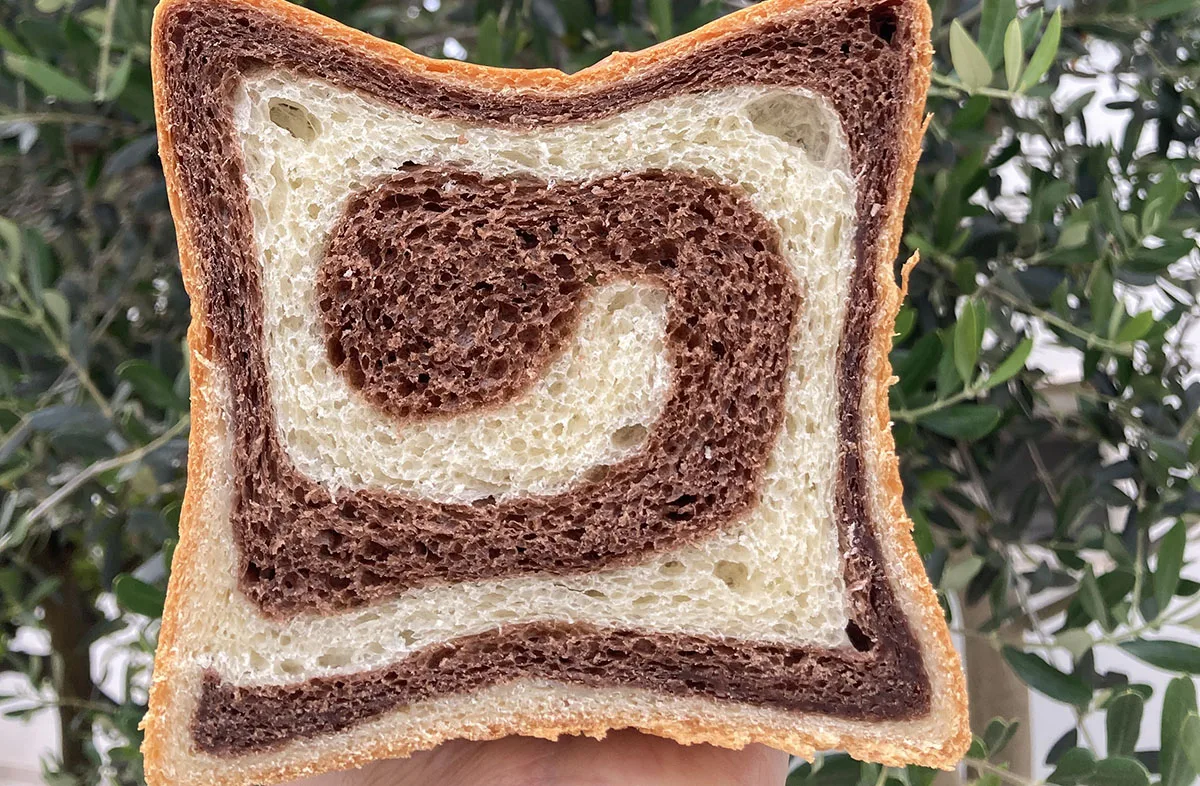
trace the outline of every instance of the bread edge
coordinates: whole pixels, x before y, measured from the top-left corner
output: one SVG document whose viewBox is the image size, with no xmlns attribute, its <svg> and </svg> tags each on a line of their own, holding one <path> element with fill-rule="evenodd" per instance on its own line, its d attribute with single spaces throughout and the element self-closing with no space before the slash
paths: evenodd
<svg viewBox="0 0 1200 786">
<path fill-rule="evenodd" d="M 839 748 L 860 759 L 900 765 L 915 758 L 927 765 L 950 769 L 956 765 L 969 744 L 965 681 L 936 597 L 911 536 L 912 523 L 904 511 L 898 459 L 891 430 L 887 388 L 895 381 L 889 361 L 893 323 L 904 293 L 892 274 L 924 128 L 924 99 L 931 71 L 932 46 L 926 44 L 917 52 L 906 99 L 912 102 L 900 155 L 900 179 L 891 190 L 891 217 L 877 244 L 876 272 L 880 303 L 869 349 L 869 366 L 876 372 L 864 387 L 862 405 L 866 414 L 874 394 L 878 428 L 870 428 L 863 442 L 888 502 L 887 510 L 874 510 L 879 541 L 891 540 L 887 572 L 919 644 L 929 673 L 940 672 L 949 683 L 947 706 L 930 709 L 946 716 L 946 737 L 916 745 L 871 738 L 869 725 L 860 733 L 831 734 L 784 728 L 748 727 L 743 724 L 711 724 L 687 718 L 663 717 L 650 724 L 620 715 L 574 717 L 563 715 L 551 722 L 535 717 L 471 732 L 467 739 L 485 740 L 517 735 L 554 739 L 566 733 L 602 738 L 616 728 L 634 728 L 686 744 L 707 743 L 735 749 L 756 741 L 799 755 L 811 755 L 814 749 Z M 170 717 L 170 685 L 180 657 L 177 639 L 189 610 L 190 588 L 203 579 L 192 568 L 198 546 L 191 522 L 204 514 L 200 507 L 211 472 L 204 448 L 221 404 L 211 399 L 209 366 L 214 362 L 212 340 L 208 334 L 191 223 L 184 207 L 171 136 L 166 121 L 171 109 L 158 86 L 166 76 L 159 22 L 164 11 L 187 0 L 163 0 L 156 9 L 150 50 L 159 145 L 172 215 L 175 219 L 183 281 L 192 298 L 188 339 L 191 375 L 191 447 L 187 467 L 188 486 L 181 513 L 180 530 L 159 637 L 142 748 L 147 782 L 152 785 L 184 782 L 170 777 L 166 724 L 188 720 Z M 475 87 L 499 91 L 582 92 L 633 77 L 711 41 L 811 5 L 822 5 L 830 0 L 768 0 L 724 17 L 695 31 L 635 53 L 616 53 L 572 76 L 553 69 L 516 70 L 430 59 L 281 0 L 236 0 L 246 6 L 271 13 L 284 22 L 334 38 L 392 66 Z M 352 750 L 322 756 L 308 764 L 293 764 L 245 773 L 232 766 L 229 777 L 204 782 L 228 785 L 282 781 L 326 771 L 354 767 L 382 758 L 406 756 L 457 735 L 446 732 L 423 740 L 367 739 Z M 923 42 L 932 25 L 928 6 L 919 0 L 900 0 Z M 896 582 L 899 575 L 916 578 L 910 582 Z"/>
</svg>

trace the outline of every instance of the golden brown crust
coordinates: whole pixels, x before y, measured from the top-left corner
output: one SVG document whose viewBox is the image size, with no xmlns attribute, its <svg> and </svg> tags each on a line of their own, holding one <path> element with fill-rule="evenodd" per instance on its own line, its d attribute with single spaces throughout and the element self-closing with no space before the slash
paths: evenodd
<svg viewBox="0 0 1200 786">
<path fill-rule="evenodd" d="M 793 727 L 712 722 L 686 717 L 631 717 L 620 712 L 575 714 L 566 711 L 554 717 L 524 717 L 512 722 L 463 728 L 429 727 L 421 738 L 359 738 L 356 744 L 306 762 L 232 770 L 202 782 L 219 784 L 272 783 L 324 771 L 357 766 L 379 758 L 404 756 L 454 737 L 483 740 L 515 734 L 553 739 L 562 734 L 581 734 L 601 738 L 611 729 L 630 727 L 688 744 L 703 742 L 735 748 L 757 741 L 803 756 L 816 749 L 839 748 L 861 759 L 897 765 L 913 761 L 949 769 L 957 763 L 971 738 L 967 723 L 965 683 L 935 594 L 927 579 L 910 532 L 912 524 L 904 512 L 899 470 L 889 423 L 887 389 L 893 379 L 888 361 L 892 328 L 903 294 L 894 282 L 891 263 L 896 255 L 922 134 L 923 101 L 929 78 L 932 48 L 921 49 L 911 77 L 911 115 L 902 147 L 901 180 L 892 191 L 893 209 L 876 252 L 881 304 L 869 353 L 874 377 L 864 389 L 864 406 L 874 396 L 876 428 L 863 439 L 876 458 L 876 480 L 883 484 L 887 503 L 879 514 L 880 540 L 888 542 L 888 573 L 923 648 L 927 669 L 944 680 L 943 706 L 933 708 L 945 720 L 944 739 L 912 742 L 874 735 L 869 724 L 845 724 L 798 730 Z M 189 612 L 186 601 L 203 577 L 196 574 L 198 518 L 211 471 L 205 448 L 217 428 L 218 408 L 211 386 L 213 347 L 208 333 L 190 222 L 180 196 L 180 183 L 167 120 L 171 110 L 162 93 L 155 94 L 160 148 L 172 211 L 176 221 L 183 278 L 192 299 L 192 324 L 189 334 L 192 379 L 192 437 L 188 465 L 188 491 L 181 516 L 181 540 L 175 554 L 169 593 L 160 634 L 143 749 L 147 781 L 153 785 L 173 782 L 167 726 L 187 721 L 173 710 L 172 674 L 178 667 L 177 637 Z M 441 79 L 499 91 L 531 90 L 573 94 L 613 84 L 695 50 L 699 45 L 826 0 L 771 0 L 720 19 L 697 31 L 636 53 L 617 53 L 575 75 L 549 69 L 519 71 L 429 59 L 279 0 L 238 0 L 247 6 L 271 13 L 286 23 L 344 42 L 370 58 Z M 931 23 L 927 6 L 919 1 L 902 4 L 926 42 Z M 152 40 L 152 68 L 156 83 L 163 79 L 163 44 L 157 22 Z M 164 0 L 155 11 L 156 22 L 169 7 L 187 0 Z M 897 581 L 902 576 L 918 578 L 910 582 Z"/>
</svg>

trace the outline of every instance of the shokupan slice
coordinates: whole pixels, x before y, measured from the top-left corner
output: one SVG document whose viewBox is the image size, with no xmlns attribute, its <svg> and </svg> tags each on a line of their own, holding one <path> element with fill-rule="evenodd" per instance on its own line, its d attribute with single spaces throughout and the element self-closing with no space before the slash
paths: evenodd
<svg viewBox="0 0 1200 786">
<path fill-rule="evenodd" d="M 261 784 L 426 749 L 448 739 L 591 734 L 628 726 L 688 743 L 767 744 L 804 756 L 831 747 L 888 764 L 954 765 L 968 741 L 962 673 L 908 530 L 887 410 L 890 333 L 900 297 L 891 270 L 918 150 L 930 58 L 928 10 L 922 0 L 772 0 L 640 53 L 616 55 L 577 74 L 504 70 L 427 59 L 277 0 L 165 0 L 156 13 L 152 52 L 161 148 L 192 306 L 193 421 L 187 494 L 146 722 L 146 771 L 150 784 Z"/>
</svg>

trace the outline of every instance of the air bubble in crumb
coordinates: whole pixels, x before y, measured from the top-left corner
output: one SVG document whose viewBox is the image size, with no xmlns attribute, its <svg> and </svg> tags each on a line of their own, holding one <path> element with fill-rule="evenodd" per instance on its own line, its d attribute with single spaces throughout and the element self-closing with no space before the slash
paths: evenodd
<svg viewBox="0 0 1200 786">
<path fill-rule="evenodd" d="M 746 585 L 749 575 L 749 569 L 746 563 L 722 560 L 716 563 L 713 570 L 714 575 L 732 589 L 736 590 Z"/>
<path fill-rule="evenodd" d="M 274 98 L 269 100 L 268 107 L 269 117 L 274 124 L 287 131 L 293 136 L 306 142 L 311 142 L 320 134 L 320 123 L 306 108 L 301 105 L 280 99 Z"/>
<path fill-rule="evenodd" d="M 804 149 L 815 162 L 821 164 L 836 163 L 829 160 L 838 148 L 830 132 L 832 120 L 828 112 L 818 100 L 797 94 L 782 93 L 758 99 L 748 104 L 745 111 L 750 121 L 760 132 L 778 137 L 791 145 Z"/>
<path fill-rule="evenodd" d="M 647 427 L 642 424 L 633 424 L 622 427 L 612 434 L 612 444 L 618 448 L 628 448 L 636 445 L 642 442 L 648 431 Z"/>
</svg>

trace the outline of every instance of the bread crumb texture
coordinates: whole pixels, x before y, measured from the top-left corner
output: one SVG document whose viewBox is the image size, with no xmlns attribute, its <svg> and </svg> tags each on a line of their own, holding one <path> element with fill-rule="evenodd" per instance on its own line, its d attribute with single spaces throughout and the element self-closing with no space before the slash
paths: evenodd
<svg viewBox="0 0 1200 786">
<path fill-rule="evenodd" d="M 585 306 L 579 327 L 562 356 L 521 397 L 482 413 L 398 422 L 355 391 L 329 361 L 313 292 L 328 234 L 352 194 L 406 163 L 452 165 L 487 176 L 531 175 L 548 182 L 583 182 L 614 173 L 666 169 L 700 174 L 744 190 L 762 214 L 779 227 L 784 253 L 804 299 L 793 334 L 784 424 L 767 467 L 759 503 L 741 523 L 700 544 L 656 555 L 645 564 L 571 577 L 526 576 L 423 588 L 358 610 L 273 621 L 258 614 L 235 588 L 233 544 L 207 543 L 224 552 L 212 564 L 225 588 L 219 605 L 242 609 L 214 614 L 199 661 L 239 685 L 281 683 L 378 667 L 433 643 L 507 624 L 545 619 L 830 646 L 844 644 L 847 615 L 835 525 L 836 422 L 836 355 L 853 256 L 854 190 L 839 124 L 824 100 L 800 91 L 739 88 L 658 100 L 608 119 L 533 132 L 463 124 L 404 113 L 359 94 L 288 74 L 261 72 L 246 78 L 235 99 L 235 124 L 242 147 L 263 277 L 265 341 L 279 435 L 298 470 L 334 490 L 370 488 L 452 502 L 551 494 L 638 450 L 669 392 L 670 370 L 663 339 L 666 303 L 663 293 L 648 283 L 618 282 L 599 289 Z M 221 486 L 232 489 L 231 449 L 223 443 L 211 457 L 221 456 Z M 213 489 L 214 521 L 227 521 L 230 491 Z"/>
</svg>

